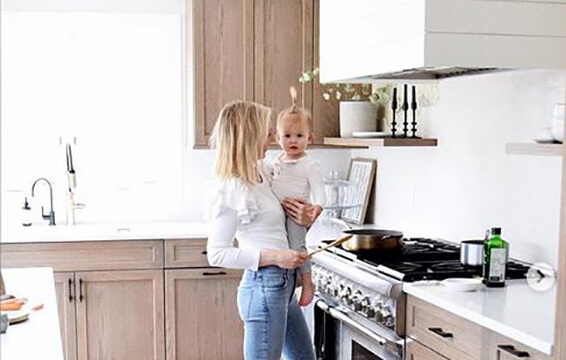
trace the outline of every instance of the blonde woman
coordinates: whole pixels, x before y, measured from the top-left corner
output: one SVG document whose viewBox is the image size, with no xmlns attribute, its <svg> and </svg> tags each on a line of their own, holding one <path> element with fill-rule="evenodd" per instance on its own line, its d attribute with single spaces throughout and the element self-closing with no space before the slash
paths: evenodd
<svg viewBox="0 0 566 360">
<path fill-rule="evenodd" d="M 212 229 L 207 244 L 208 261 L 213 266 L 245 269 L 238 291 L 238 308 L 245 327 L 244 355 L 247 360 L 280 360 L 282 353 L 287 360 L 301 359 L 315 360 L 313 345 L 295 294 L 295 269 L 305 263 L 308 255 L 290 249 L 286 231 L 285 212 L 271 189 L 268 175 L 263 169 L 261 163 L 270 140 L 269 124 L 271 115 L 269 108 L 250 102 L 236 101 L 224 106 L 213 130 L 212 143 L 217 150 L 216 173 L 221 182 L 213 209 Z M 288 215 L 298 223 L 307 226 L 311 224 L 313 207 L 300 201 L 291 200 L 283 203 Z M 238 248 L 233 245 L 234 237 L 238 239 Z"/>
</svg>

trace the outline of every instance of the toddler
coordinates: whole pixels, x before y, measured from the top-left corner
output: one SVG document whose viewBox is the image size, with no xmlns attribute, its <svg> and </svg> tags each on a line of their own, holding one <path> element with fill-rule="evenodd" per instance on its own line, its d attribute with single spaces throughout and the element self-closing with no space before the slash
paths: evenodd
<svg viewBox="0 0 566 360">
<path fill-rule="evenodd" d="M 295 88 L 291 87 L 292 106 L 282 111 L 277 117 L 277 141 L 284 152 L 274 163 L 272 169 L 272 188 L 279 201 L 283 201 L 286 197 L 297 198 L 308 201 L 310 197 L 314 206 L 313 221 L 322 211 L 322 202 L 324 198 L 324 186 L 318 163 L 306 153 L 307 144 L 313 139 L 310 130 L 310 125 L 311 118 L 308 112 L 296 105 L 297 95 Z M 299 267 L 299 282 L 303 284 L 299 302 L 300 306 L 306 306 L 312 301 L 314 294 L 314 287 L 312 282 L 310 261 Z M 287 217 L 286 224 L 290 248 L 299 251 L 307 251 L 305 242 L 307 229 Z"/>
</svg>

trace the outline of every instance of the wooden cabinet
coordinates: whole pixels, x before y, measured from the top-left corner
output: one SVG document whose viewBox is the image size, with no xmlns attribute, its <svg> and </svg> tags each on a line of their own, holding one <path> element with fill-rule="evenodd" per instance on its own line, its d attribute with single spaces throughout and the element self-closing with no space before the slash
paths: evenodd
<svg viewBox="0 0 566 360">
<path fill-rule="evenodd" d="M 133 359 L 160 360 L 165 359 L 164 342 L 164 302 L 163 273 L 159 270 L 135 270 L 131 271 L 79 272 L 75 274 L 77 294 L 77 332 L 78 360 L 107 359 Z"/>
<path fill-rule="evenodd" d="M 195 105 L 195 146 L 207 146 L 209 136 L 215 123 L 220 110 L 227 102 L 235 100 L 253 100 L 254 83 L 253 78 L 253 44 L 254 0 L 192 0 L 192 29 L 194 42 L 192 54 L 187 55 L 194 58 L 194 91 L 188 91 L 188 95 L 194 93 Z M 191 0 L 186 7 L 190 9 Z"/>
<path fill-rule="evenodd" d="M 407 340 L 406 357 L 407 360 L 448 360 L 446 358 L 415 341 Z"/>
<path fill-rule="evenodd" d="M 313 66 L 313 53 L 314 49 L 313 40 L 314 21 L 313 10 L 314 0 L 289 0 L 285 1 L 273 0 L 265 0 L 263 1 L 255 1 L 254 8 L 254 72 L 255 94 L 254 100 L 272 108 L 275 115 L 285 108 L 291 105 L 289 90 L 290 85 L 296 87 L 298 91 L 299 105 L 312 110 L 312 86 L 301 86 L 298 80 L 301 73 Z"/>
<path fill-rule="evenodd" d="M 460 317 L 412 296 L 407 297 L 407 352 L 409 360 L 440 360 L 444 359 L 453 360 L 509 360 L 522 359 L 549 360 L 553 357 L 541 353 L 518 342 Z"/>
<path fill-rule="evenodd" d="M 483 329 L 482 327 L 450 313 L 433 305 L 411 296 L 407 298 L 407 322 L 406 327 L 407 335 L 413 339 L 430 348 L 450 359 L 467 360 L 482 360 L 482 343 Z"/>
<path fill-rule="evenodd" d="M 73 272 L 61 272 L 54 274 L 55 280 L 55 286 L 57 299 L 59 319 L 59 326 L 60 326 L 63 351 L 66 360 L 77 360 L 76 326 L 75 295 L 75 278 Z"/>
<path fill-rule="evenodd" d="M 188 360 L 195 359 L 226 360 L 243 358 L 243 325 L 238 314 L 237 303 L 237 289 L 242 272 L 238 270 L 214 269 L 177 269 L 165 271 L 166 300 L 167 354 L 167 360 L 183 359 Z"/>
<path fill-rule="evenodd" d="M 243 326 L 237 310 L 237 289 L 242 271 L 210 268 L 206 257 L 206 238 L 192 239 L 108 241 L 92 241 L 56 243 L 1 244 L 2 267 L 52 266 L 56 271 L 55 280 L 61 333 L 66 360 L 123 360 L 239 359 L 243 358 Z"/>
<path fill-rule="evenodd" d="M 223 0 L 192 0 L 193 37 L 194 44 L 192 56 L 195 62 L 194 89 L 187 93 L 195 95 L 195 147 L 206 147 L 219 112 L 223 105 L 232 100 L 252 100 L 272 107 L 275 119 L 278 112 L 290 105 L 289 87 L 294 86 L 298 89 L 299 103 L 313 114 L 313 129 L 316 144 L 322 144 L 324 137 L 338 135 L 338 104 L 326 102 L 322 97 L 322 92 L 318 83 L 299 84 L 298 79 L 302 73 L 318 65 L 318 15 L 319 0 Z"/>
<path fill-rule="evenodd" d="M 163 275 L 161 270 L 134 270 L 128 271 L 65 272 L 55 274 L 58 308 L 65 360 L 86 359 L 136 359 L 161 360 L 165 358 L 164 343 L 164 314 Z"/>
<path fill-rule="evenodd" d="M 484 359 L 489 360 L 518 360 L 522 359 L 537 360 L 551 360 L 552 357 L 537 351 L 514 340 L 512 340 L 500 334 L 494 333 L 492 332 L 488 339 L 489 344 L 488 348 L 488 352 Z"/>
</svg>

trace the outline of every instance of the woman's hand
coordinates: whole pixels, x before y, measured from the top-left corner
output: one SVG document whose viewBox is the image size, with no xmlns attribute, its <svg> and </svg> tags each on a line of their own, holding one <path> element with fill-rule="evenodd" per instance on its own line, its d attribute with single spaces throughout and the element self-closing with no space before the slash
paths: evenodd
<svg viewBox="0 0 566 360">
<path fill-rule="evenodd" d="M 287 197 L 283 200 L 282 205 L 288 216 L 292 218 L 298 224 L 306 227 L 310 227 L 323 210 L 320 206 L 315 206 L 302 200 L 298 198 L 293 198 Z"/>
<path fill-rule="evenodd" d="M 294 269 L 302 265 L 307 261 L 309 257 L 306 252 L 300 252 L 293 250 L 263 250 L 260 254 L 260 261 L 259 266 L 277 265 L 281 268 L 288 269 Z"/>
</svg>

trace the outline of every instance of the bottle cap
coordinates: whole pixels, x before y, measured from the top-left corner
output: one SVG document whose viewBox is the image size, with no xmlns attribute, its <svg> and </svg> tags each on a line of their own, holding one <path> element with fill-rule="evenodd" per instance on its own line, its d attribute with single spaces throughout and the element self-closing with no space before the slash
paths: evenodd
<svg viewBox="0 0 566 360">
<path fill-rule="evenodd" d="M 502 229 L 499 227 L 493 227 L 492 229 L 491 227 L 491 232 L 492 236 L 495 235 L 501 235 Z"/>
</svg>

